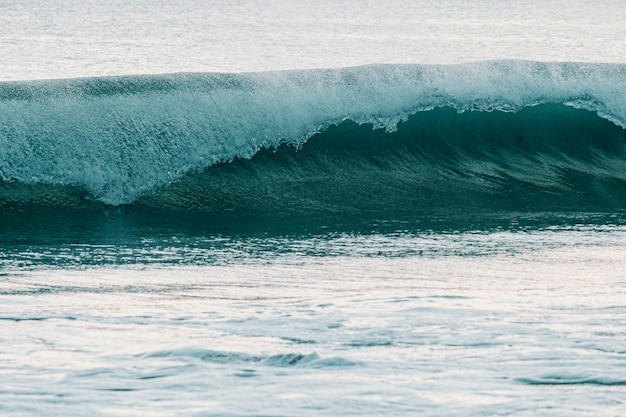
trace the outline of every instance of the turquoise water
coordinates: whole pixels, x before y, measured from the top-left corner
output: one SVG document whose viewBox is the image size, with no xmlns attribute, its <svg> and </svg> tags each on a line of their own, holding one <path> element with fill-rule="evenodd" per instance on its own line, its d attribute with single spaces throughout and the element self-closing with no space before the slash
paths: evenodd
<svg viewBox="0 0 626 417">
<path fill-rule="evenodd" d="M 193 416 L 408 415 L 621 416 L 626 412 L 626 304 L 626 118 L 625 9 L 620 2 L 465 2 L 211 2 L 40 2 L 21 0 L 0 4 L 0 290 L 0 414 L 4 416 Z"/>
</svg>

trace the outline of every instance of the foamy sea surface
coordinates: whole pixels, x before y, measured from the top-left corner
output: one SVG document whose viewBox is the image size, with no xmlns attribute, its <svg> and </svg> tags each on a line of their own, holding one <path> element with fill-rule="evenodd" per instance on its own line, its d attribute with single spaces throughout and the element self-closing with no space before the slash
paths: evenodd
<svg viewBox="0 0 626 417">
<path fill-rule="evenodd" d="M 623 410 L 625 335 L 624 279 L 626 236 L 623 227 L 582 226 L 531 231 L 319 236 L 304 238 L 254 238 L 166 239 L 129 245 L 93 245 L 19 246 L 4 254 L 0 305 L 2 386 L 0 400 L 3 415 L 358 415 L 620 415 Z"/>
</svg>

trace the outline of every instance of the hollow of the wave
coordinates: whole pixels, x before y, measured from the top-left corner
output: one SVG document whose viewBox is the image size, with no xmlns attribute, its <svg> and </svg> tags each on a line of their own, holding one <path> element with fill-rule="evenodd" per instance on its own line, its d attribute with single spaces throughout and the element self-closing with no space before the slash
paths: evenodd
<svg viewBox="0 0 626 417">
<path fill-rule="evenodd" d="M 130 205 L 112 208 L 90 199 L 87 192 L 76 188 L 38 184 L 0 183 L 0 205 L 7 211 L 23 213 L 37 212 L 44 217 L 54 210 L 76 213 L 115 212 L 130 216 L 177 219 L 188 218 L 203 222 L 254 222 L 281 219 L 322 223 L 331 218 L 355 219 L 397 219 L 478 216 L 488 212 L 594 212 L 609 213 L 621 211 L 626 205 L 626 131 L 592 112 L 555 104 L 545 104 L 523 109 L 517 113 L 473 111 L 460 113 L 448 107 L 416 113 L 392 132 L 346 121 L 314 136 L 300 147 L 285 145 L 260 151 L 251 158 L 216 164 L 144 195 Z"/>
<path fill-rule="evenodd" d="M 348 121 L 314 136 L 300 148 L 287 145 L 261 151 L 253 157 L 215 165 L 144 196 L 136 202 L 135 207 L 211 213 L 261 213 L 281 216 L 341 213 L 355 215 L 373 215 L 432 214 L 474 209 L 523 210 L 611 210 L 623 208 L 626 203 L 626 131 L 593 113 L 560 105 L 542 105 L 524 109 L 517 113 L 493 112 L 457 112 L 449 107 L 414 114 L 393 133 Z"/>
</svg>

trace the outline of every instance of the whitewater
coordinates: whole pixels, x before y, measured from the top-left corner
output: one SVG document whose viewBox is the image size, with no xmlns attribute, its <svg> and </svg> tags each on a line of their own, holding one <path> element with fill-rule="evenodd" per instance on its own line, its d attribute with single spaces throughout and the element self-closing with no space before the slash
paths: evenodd
<svg viewBox="0 0 626 417">
<path fill-rule="evenodd" d="M 413 416 L 623 416 L 626 412 L 626 210 L 626 114 L 625 9 L 620 1 L 466 2 L 242 1 L 53 1 L 17 0 L 0 4 L 0 414 L 4 416 L 341 416 L 364 415 Z"/>
</svg>

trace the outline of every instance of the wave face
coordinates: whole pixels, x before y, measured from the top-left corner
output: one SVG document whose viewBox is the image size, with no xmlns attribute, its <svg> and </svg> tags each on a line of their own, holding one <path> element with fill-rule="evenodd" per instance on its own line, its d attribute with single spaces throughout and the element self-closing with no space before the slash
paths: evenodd
<svg viewBox="0 0 626 417">
<path fill-rule="evenodd" d="M 124 206 L 133 210 L 190 211 L 202 213 L 271 213 L 283 215 L 319 213 L 437 213 L 447 209 L 608 210 L 622 209 L 626 202 L 626 65 L 500 61 L 447 66 L 379 65 L 342 69 L 236 74 L 179 74 L 0 83 L 0 206 L 6 208 L 51 207 L 79 210 L 104 206 Z"/>
</svg>

